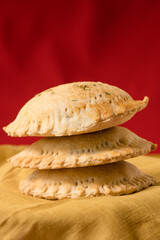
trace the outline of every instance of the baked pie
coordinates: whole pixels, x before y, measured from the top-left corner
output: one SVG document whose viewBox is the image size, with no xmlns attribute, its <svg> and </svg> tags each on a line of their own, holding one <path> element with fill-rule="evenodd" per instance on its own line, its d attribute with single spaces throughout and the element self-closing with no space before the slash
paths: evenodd
<svg viewBox="0 0 160 240">
<path fill-rule="evenodd" d="M 108 129 L 93 133 L 72 136 L 62 137 L 49 137 L 43 138 L 32 144 L 16 155 L 12 156 L 9 160 L 15 167 L 22 167 L 46 169 L 69 168 L 91 166 L 115 162 L 123 160 L 145 154 L 156 149 L 156 145 L 138 136 L 126 128 L 122 127 L 113 127 Z"/>
<path fill-rule="evenodd" d="M 146 107 L 148 102 L 148 97 L 144 97 L 142 101 L 135 100 L 126 92 L 117 87 L 99 82 L 76 82 L 62 85 L 48 89 L 43 92 L 38 94 L 25 104 L 18 114 L 15 120 L 6 127 L 2 128 L 11 136 L 61 136 L 74 135 L 98 131 L 109 128 L 113 126 L 119 125 L 127 121 L 134 116 L 136 112 L 140 111 Z"/>
<path fill-rule="evenodd" d="M 135 166 L 125 161 L 120 161 L 120 162 L 108 164 L 102 166 L 98 166 L 82 168 L 61 169 L 47 170 L 37 170 L 32 173 L 27 179 L 21 181 L 19 189 L 23 193 L 27 195 L 49 199 L 57 199 L 74 198 L 94 196 L 105 195 L 103 196 L 112 195 L 117 195 L 128 194 L 139 191 L 150 186 L 155 184 L 156 181 L 155 178 L 145 174 Z"/>
</svg>

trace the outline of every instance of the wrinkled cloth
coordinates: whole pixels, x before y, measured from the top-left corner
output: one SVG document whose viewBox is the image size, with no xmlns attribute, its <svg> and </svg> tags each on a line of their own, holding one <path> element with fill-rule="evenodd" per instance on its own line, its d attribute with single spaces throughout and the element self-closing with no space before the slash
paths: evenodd
<svg viewBox="0 0 160 240">
<path fill-rule="evenodd" d="M 18 187 L 20 180 L 27 177 L 34 169 L 24 169 L 14 168 L 11 164 L 6 162 L 7 158 L 23 149 L 24 146 L 1 145 L 0 148 L 0 240 L 33 240 L 31 239 L 47 240 L 57 239 L 74 240 L 80 239 L 87 240 L 136 240 L 159 240 L 160 238 L 160 156 L 154 155 L 139 157 L 128 160 L 146 173 L 156 177 L 157 181 L 156 185 L 137 193 L 128 195 L 109 197 L 106 196 L 98 197 L 64 200 L 46 200 L 24 195 L 19 192 Z"/>
</svg>

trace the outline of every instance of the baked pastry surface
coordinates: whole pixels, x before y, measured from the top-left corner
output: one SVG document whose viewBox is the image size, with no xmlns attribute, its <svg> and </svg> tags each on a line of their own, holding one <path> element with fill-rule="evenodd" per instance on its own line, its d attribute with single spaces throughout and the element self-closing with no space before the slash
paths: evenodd
<svg viewBox="0 0 160 240">
<path fill-rule="evenodd" d="M 112 128 L 93 133 L 72 136 L 64 137 L 53 137 L 43 138 L 34 143 L 26 148 L 24 150 L 8 159 L 15 167 L 22 167 L 45 169 L 72 168 L 75 167 L 81 167 L 97 165 L 120 161 L 130 158 L 145 154 L 156 149 L 156 145 L 140 137 L 132 132 L 126 128 L 122 127 L 112 127 Z"/>
<path fill-rule="evenodd" d="M 121 124 L 127 121 L 135 115 L 139 111 L 145 108 L 148 102 L 148 97 L 144 97 L 143 101 L 136 101 L 126 92 L 117 87 L 98 82 L 77 82 L 61 85 L 48 89 L 43 92 L 38 94 L 25 104 L 23 108 L 19 112 L 15 120 L 7 126 L 3 128 L 10 136 L 59 136 L 74 135 L 97 131 Z"/>
<path fill-rule="evenodd" d="M 125 161 L 119 161 L 121 162 L 114 163 L 98 166 L 82 168 L 70 169 L 44 170 L 37 170 L 32 173 L 27 179 L 21 181 L 19 188 L 21 192 L 25 194 L 48 199 L 55 199 L 74 198 L 94 196 L 105 195 L 117 195 L 128 194 L 139 191 L 150 186 L 155 184 L 156 181 L 155 178 L 143 173 L 143 172 L 133 165 Z"/>
</svg>

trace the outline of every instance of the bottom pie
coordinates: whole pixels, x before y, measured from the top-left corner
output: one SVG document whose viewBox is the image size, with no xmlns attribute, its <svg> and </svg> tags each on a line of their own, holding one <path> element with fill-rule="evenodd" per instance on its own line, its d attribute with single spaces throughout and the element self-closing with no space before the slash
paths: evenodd
<svg viewBox="0 0 160 240">
<path fill-rule="evenodd" d="M 19 189 L 23 193 L 27 195 L 31 195 L 37 197 L 49 199 L 57 199 L 74 198 L 94 196 L 106 195 L 117 195 L 128 194 L 139 191 L 150 186 L 155 184 L 156 181 L 154 177 L 145 174 L 135 166 L 125 161 L 121 161 L 114 163 L 92 167 L 88 167 L 69 169 L 43 170 L 37 170 L 32 173 L 27 179 L 21 181 Z"/>
</svg>

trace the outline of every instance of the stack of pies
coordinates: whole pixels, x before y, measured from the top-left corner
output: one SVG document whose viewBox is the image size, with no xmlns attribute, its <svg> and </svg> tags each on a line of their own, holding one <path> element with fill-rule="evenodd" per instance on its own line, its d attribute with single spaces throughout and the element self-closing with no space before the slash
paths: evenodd
<svg viewBox="0 0 160 240">
<path fill-rule="evenodd" d="M 138 136 L 126 128 L 117 126 L 129 120 L 139 111 L 145 108 L 148 102 L 147 96 L 141 101 L 136 101 L 126 92 L 114 86 L 98 82 L 77 82 L 57 86 L 38 94 L 25 104 L 18 114 L 15 120 L 3 129 L 11 136 L 40 136 L 44 137 L 26 148 L 22 151 L 9 159 L 14 167 L 29 168 L 37 168 L 27 179 L 20 181 L 20 191 L 25 194 L 50 199 L 75 198 L 85 196 L 112 195 L 118 195 L 127 194 L 141 190 L 155 184 L 155 178 L 144 173 L 135 166 L 123 160 L 145 154 L 156 149 L 156 145 Z"/>
</svg>

